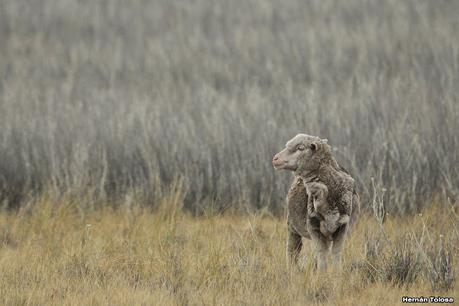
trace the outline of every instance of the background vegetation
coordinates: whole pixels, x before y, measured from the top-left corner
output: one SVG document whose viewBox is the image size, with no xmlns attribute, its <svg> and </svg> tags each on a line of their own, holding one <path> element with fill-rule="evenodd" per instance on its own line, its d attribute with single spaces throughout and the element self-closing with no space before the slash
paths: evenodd
<svg viewBox="0 0 459 306">
<path fill-rule="evenodd" d="M 354 174 L 368 203 L 375 190 L 387 190 L 383 196 L 386 208 L 397 213 L 417 211 L 435 195 L 440 195 L 445 202 L 454 201 L 458 194 L 459 134 L 459 3 L 455 1 L 392 1 L 254 0 L 135 1 L 1 0 L 0 5 L 0 193 L 5 207 L 17 206 L 42 192 L 84 194 L 96 207 L 101 203 L 118 206 L 133 199 L 147 206 L 155 206 L 171 183 L 178 180 L 185 192 L 185 207 L 198 214 L 209 208 L 218 211 L 235 206 L 250 211 L 264 207 L 279 214 L 291 174 L 274 172 L 270 159 L 295 133 L 302 132 L 327 138 L 335 148 L 338 160 Z"/>
</svg>

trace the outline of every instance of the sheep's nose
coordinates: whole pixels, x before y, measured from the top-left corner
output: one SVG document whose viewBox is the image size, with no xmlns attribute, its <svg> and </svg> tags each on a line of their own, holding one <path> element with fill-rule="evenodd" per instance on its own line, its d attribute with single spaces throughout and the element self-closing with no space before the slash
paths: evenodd
<svg viewBox="0 0 459 306">
<path fill-rule="evenodd" d="M 273 161 L 277 161 L 279 158 L 276 154 L 273 158 Z"/>
</svg>

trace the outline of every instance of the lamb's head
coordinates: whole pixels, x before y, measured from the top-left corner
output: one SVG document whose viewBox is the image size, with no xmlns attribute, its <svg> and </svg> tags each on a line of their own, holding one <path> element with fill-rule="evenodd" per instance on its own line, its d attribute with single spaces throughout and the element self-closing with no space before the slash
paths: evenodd
<svg viewBox="0 0 459 306">
<path fill-rule="evenodd" d="M 276 170 L 285 170 L 294 171 L 297 175 L 307 174 L 315 170 L 320 166 L 321 162 L 331 157 L 331 150 L 326 139 L 322 139 L 318 137 L 305 134 L 297 134 L 295 137 L 288 141 L 285 148 L 274 156 L 272 161 L 273 165 Z"/>
<path fill-rule="evenodd" d="M 308 197 L 310 197 L 313 201 L 314 206 L 315 210 L 319 210 L 320 209 L 322 205 L 326 204 L 326 200 L 328 196 L 328 189 L 326 185 L 322 183 L 318 182 L 312 182 L 310 183 L 306 183 L 305 186 L 307 191 Z"/>
</svg>

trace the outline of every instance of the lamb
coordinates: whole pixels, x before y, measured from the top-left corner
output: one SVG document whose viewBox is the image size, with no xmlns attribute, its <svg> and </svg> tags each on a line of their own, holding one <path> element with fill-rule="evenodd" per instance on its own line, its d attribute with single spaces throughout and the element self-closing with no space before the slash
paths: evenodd
<svg viewBox="0 0 459 306">
<path fill-rule="evenodd" d="M 287 223 L 288 227 L 287 250 L 287 257 L 289 264 L 296 264 L 303 244 L 302 238 L 312 239 L 315 245 L 318 265 L 321 270 L 326 269 L 326 261 L 330 248 L 335 262 L 339 262 L 342 248 L 349 228 L 355 221 L 360 209 L 360 200 L 355 188 L 354 181 L 347 171 L 338 164 L 331 154 L 331 148 L 325 139 L 305 134 L 299 134 L 287 142 L 285 149 L 275 155 L 272 162 L 275 170 L 286 170 L 294 172 L 295 177 L 287 196 Z M 350 216 L 349 222 L 340 225 L 330 237 L 325 237 L 320 230 L 320 219 L 309 214 L 307 210 L 308 197 L 305 184 L 313 182 L 321 182 L 329 188 L 327 202 L 335 204 L 340 214 Z"/>
<path fill-rule="evenodd" d="M 341 216 L 337 208 L 332 205 L 327 200 L 328 194 L 328 190 L 327 186 L 321 183 L 317 182 L 306 183 L 305 185 L 308 197 L 308 201 L 307 205 L 308 213 L 310 217 L 316 217 L 320 219 L 320 231 L 323 235 L 329 239 L 331 239 L 331 235 L 337 230 L 340 225 L 349 223 L 350 216 L 346 214 L 342 215 Z"/>
</svg>

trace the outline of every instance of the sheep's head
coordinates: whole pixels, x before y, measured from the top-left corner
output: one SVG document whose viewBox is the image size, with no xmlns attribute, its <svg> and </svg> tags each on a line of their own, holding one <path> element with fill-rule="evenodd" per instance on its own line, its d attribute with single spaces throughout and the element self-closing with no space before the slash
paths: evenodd
<svg viewBox="0 0 459 306">
<path fill-rule="evenodd" d="M 306 174 L 317 169 L 325 158 L 331 156 L 330 149 L 326 139 L 322 139 L 318 137 L 305 134 L 297 134 L 295 137 L 288 141 L 285 148 L 274 156 L 272 161 L 273 165 L 276 170 L 285 170 L 294 171 L 297 175 Z"/>
</svg>

